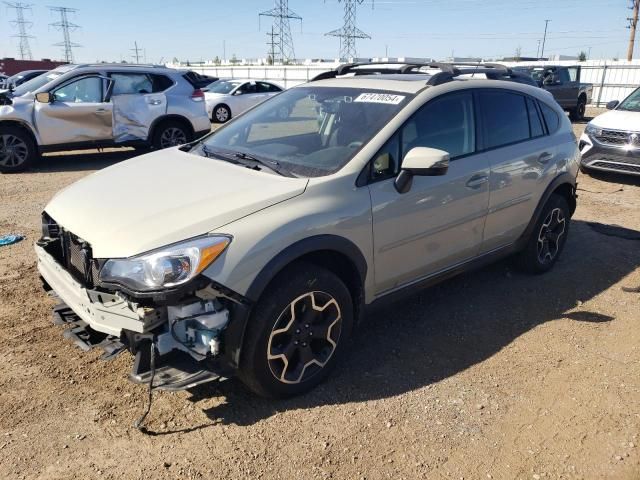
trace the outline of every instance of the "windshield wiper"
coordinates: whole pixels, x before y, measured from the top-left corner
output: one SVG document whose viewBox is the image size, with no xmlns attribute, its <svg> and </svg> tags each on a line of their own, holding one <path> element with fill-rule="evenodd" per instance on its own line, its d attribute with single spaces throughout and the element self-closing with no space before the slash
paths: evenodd
<svg viewBox="0 0 640 480">
<path fill-rule="evenodd" d="M 285 168 L 281 166 L 279 162 L 275 160 L 268 160 L 264 159 L 242 152 L 237 152 L 233 155 L 237 158 L 244 160 L 253 161 L 268 168 L 273 171 L 283 176 L 293 176 L 290 171 Z"/>
<path fill-rule="evenodd" d="M 218 151 L 214 152 L 209 149 L 206 144 L 202 144 L 201 149 L 204 154 L 207 158 L 213 158 L 228 162 L 234 164 L 240 164 L 240 162 L 234 160 L 232 156 Z"/>
</svg>

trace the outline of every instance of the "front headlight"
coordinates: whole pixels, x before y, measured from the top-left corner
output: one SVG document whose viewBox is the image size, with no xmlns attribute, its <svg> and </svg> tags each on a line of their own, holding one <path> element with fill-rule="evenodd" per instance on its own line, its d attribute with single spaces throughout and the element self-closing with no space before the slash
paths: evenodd
<svg viewBox="0 0 640 480">
<path fill-rule="evenodd" d="M 595 136 L 601 136 L 602 134 L 602 129 L 593 125 L 592 123 L 589 123 L 586 128 L 585 131 L 588 135 Z"/>
<path fill-rule="evenodd" d="M 207 267 L 223 253 L 231 241 L 230 237 L 218 235 L 203 237 L 172 245 L 140 255 L 126 259 L 110 259 L 105 263 L 100 272 L 99 278 L 101 283 L 117 283 L 137 291 L 150 291 L 178 286 L 188 282 Z"/>
</svg>

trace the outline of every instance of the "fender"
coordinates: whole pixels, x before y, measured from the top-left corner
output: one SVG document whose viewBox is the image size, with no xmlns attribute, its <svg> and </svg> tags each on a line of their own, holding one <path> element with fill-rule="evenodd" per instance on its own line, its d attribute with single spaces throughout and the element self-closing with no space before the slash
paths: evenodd
<svg viewBox="0 0 640 480">
<path fill-rule="evenodd" d="M 223 355 L 226 364 L 236 369 L 240 366 L 241 351 L 247 324 L 251 314 L 253 306 L 258 300 L 272 279 L 288 265 L 307 254 L 320 251 L 333 251 L 343 254 L 352 260 L 359 274 L 362 285 L 364 284 L 367 272 L 367 264 L 364 256 L 358 247 L 351 241 L 343 237 L 328 234 L 309 237 L 292 244 L 273 257 L 254 279 L 245 295 L 247 302 L 234 304 L 232 308 L 231 321 L 225 331 L 224 336 L 224 350 Z"/>
<path fill-rule="evenodd" d="M 567 184 L 571 186 L 572 192 L 574 199 L 577 197 L 576 192 L 577 183 L 576 182 L 576 178 L 568 172 L 564 172 L 559 175 L 548 185 L 535 209 L 531 219 L 529 223 L 520 238 L 516 241 L 515 246 L 516 251 L 522 250 L 526 245 L 532 233 L 534 228 L 540 217 L 543 209 L 550 197 L 559 186 Z M 570 206 L 572 209 L 571 214 L 573 214 L 575 209 L 575 204 Z"/>
</svg>

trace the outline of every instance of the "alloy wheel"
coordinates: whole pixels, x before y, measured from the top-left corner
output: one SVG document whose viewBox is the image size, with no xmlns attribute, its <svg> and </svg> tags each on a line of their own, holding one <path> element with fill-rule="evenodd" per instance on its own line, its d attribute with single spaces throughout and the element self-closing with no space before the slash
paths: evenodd
<svg viewBox="0 0 640 480">
<path fill-rule="evenodd" d="M 216 118 L 219 122 L 223 123 L 227 121 L 229 117 L 229 113 L 227 109 L 223 107 L 219 107 L 218 109 L 217 107 L 215 114 Z"/>
<path fill-rule="evenodd" d="M 185 132 L 181 129 L 176 127 L 171 127 L 164 130 L 160 138 L 160 145 L 162 149 L 185 144 L 187 140 Z"/>
<path fill-rule="evenodd" d="M 547 216 L 541 227 L 538 237 L 537 247 L 538 259 L 541 264 L 547 264 L 553 261 L 556 257 L 559 251 L 563 236 L 565 232 L 566 223 L 563 211 L 559 208 L 554 208 Z"/>
<path fill-rule="evenodd" d="M 289 384 L 297 384 L 307 380 L 322 370 L 335 352 L 340 336 L 342 324 L 342 317 L 340 307 L 335 299 L 325 292 L 313 291 L 299 296 L 288 305 L 279 316 L 272 329 L 267 346 L 267 359 L 271 373 L 281 382 Z"/>
<path fill-rule="evenodd" d="M 0 135 L 0 165 L 8 167 L 15 167 L 24 163 L 27 159 L 29 154 L 27 145 L 23 140 L 16 136 L 9 134 Z"/>
</svg>

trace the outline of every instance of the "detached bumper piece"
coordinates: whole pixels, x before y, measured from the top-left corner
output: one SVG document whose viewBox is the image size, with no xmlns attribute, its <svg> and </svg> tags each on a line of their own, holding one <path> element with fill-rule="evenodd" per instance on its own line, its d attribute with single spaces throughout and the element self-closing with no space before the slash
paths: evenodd
<svg viewBox="0 0 640 480">
<path fill-rule="evenodd" d="M 72 327 L 64 331 L 63 336 L 71 341 L 84 351 L 89 351 L 97 347 L 105 351 L 101 358 L 102 360 L 111 360 L 121 353 L 126 350 L 126 346 L 121 342 L 119 338 L 112 335 L 108 335 L 94 330 L 65 304 L 61 303 L 53 308 L 53 323 L 56 325 L 69 325 Z"/>
<path fill-rule="evenodd" d="M 209 370 L 203 369 L 201 363 L 195 360 L 187 353 L 176 350 L 155 359 L 155 372 L 152 371 L 150 341 L 145 345 L 141 345 L 136 355 L 134 366 L 129 379 L 135 383 L 148 384 L 154 378 L 151 387 L 155 390 L 178 391 L 192 388 L 205 383 L 220 380 L 221 376 Z"/>
</svg>

